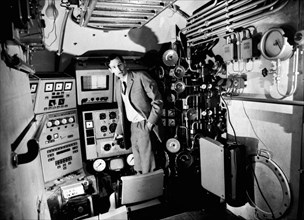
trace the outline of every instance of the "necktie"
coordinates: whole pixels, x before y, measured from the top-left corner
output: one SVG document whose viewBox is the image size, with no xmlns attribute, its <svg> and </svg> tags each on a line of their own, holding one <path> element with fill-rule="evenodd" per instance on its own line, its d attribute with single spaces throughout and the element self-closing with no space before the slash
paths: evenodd
<svg viewBox="0 0 304 220">
<path fill-rule="evenodd" d="M 124 96 L 126 93 L 127 85 L 125 81 L 123 81 L 123 92 Z"/>
</svg>

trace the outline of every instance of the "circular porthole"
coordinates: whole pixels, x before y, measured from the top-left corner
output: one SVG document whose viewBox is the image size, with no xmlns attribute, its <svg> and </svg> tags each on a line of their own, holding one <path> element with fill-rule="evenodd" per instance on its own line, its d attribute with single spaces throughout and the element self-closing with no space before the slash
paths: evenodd
<svg viewBox="0 0 304 220">
<path fill-rule="evenodd" d="M 247 194 L 249 201 L 250 205 L 254 207 L 256 216 L 260 219 L 277 219 L 281 217 L 286 211 L 289 207 L 291 202 L 291 194 L 289 185 L 288 181 L 283 172 L 277 164 L 270 158 L 269 154 L 267 156 L 260 154 L 252 157 L 250 161 L 247 166 L 247 170 L 248 178 L 249 182 L 247 188 Z"/>
</svg>

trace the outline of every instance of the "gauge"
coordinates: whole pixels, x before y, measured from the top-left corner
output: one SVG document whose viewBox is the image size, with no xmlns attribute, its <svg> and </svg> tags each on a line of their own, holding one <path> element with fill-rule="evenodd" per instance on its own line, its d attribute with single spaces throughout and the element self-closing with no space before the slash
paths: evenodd
<svg viewBox="0 0 304 220">
<path fill-rule="evenodd" d="M 167 140 L 166 145 L 167 150 L 171 153 L 177 153 L 180 149 L 181 147 L 179 141 L 175 138 L 171 138 Z"/>
<path fill-rule="evenodd" d="M 100 159 L 96 159 L 93 163 L 93 167 L 94 171 L 98 172 L 102 172 L 106 167 L 106 163 L 103 159 L 99 158 Z"/>
<path fill-rule="evenodd" d="M 128 165 L 130 166 L 134 166 L 134 155 L 132 154 L 130 154 L 128 155 L 126 160 Z"/>
<path fill-rule="evenodd" d="M 287 39 L 288 38 L 284 36 L 284 31 L 280 28 L 272 28 L 267 31 L 266 31 L 262 37 L 260 44 L 260 49 L 263 56 L 264 57 L 269 60 L 278 60 L 276 59 L 284 60 L 288 59 L 292 54 L 293 50 L 292 46 L 288 43 Z"/>
<path fill-rule="evenodd" d="M 194 161 L 194 160 L 193 156 L 189 153 L 191 152 L 182 152 L 178 154 L 175 160 L 175 164 L 178 169 L 183 170 L 190 168 Z"/>
<path fill-rule="evenodd" d="M 175 50 L 171 49 L 170 49 L 166 51 L 163 55 L 162 59 L 165 65 L 168 66 L 175 66 L 175 65 L 177 62 L 179 58 L 177 52 Z"/>
<path fill-rule="evenodd" d="M 177 93 L 181 93 L 185 90 L 186 86 L 184 82 L 182 81 L 178 81 L 174 83 L 173 86 L 173 91 L 174 89 Z"/>
<path fill-rule="evenodd" d="M 185 68 L 183 66 L 179 65 L 175 67 L 174 72 L 174 76 L 179 79 L 183 77 L 184 77 L 184 76 L 186 72 Z"/>
</svg>

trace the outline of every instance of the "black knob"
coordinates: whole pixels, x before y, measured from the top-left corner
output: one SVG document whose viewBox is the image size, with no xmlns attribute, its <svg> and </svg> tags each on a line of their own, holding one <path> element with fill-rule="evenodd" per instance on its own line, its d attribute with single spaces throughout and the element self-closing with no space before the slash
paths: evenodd
<svg viewBox="0 0 304 220">
<path fill-rule="evenodd" d="M 109 151 L 111 149 L 111 145 L 109 144 L 105 144 L 104 146 L 104 150 L 107 151 Z"/>
</svg>

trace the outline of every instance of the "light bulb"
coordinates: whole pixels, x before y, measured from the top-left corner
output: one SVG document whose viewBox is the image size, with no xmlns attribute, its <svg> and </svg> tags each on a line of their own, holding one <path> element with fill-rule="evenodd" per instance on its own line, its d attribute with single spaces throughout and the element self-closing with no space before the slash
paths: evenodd
<svg viewBox="0 0 304 220">
<path fill-rule="evenodd" d="M 48 0 L 48 5 L 45 11 L 46 16 L 50 19 L 54 20 L 56 19 L 58 15 L 58 11 L 55 5 L 55 0 Z"/>
</svg>

